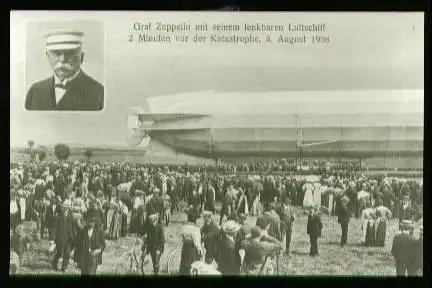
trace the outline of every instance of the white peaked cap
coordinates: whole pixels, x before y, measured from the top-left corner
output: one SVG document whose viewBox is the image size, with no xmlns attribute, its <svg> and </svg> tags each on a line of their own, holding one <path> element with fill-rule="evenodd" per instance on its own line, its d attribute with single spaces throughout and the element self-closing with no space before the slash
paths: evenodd
<svg viewBox="0 0 432 288">
<path fill-rule="evenodd" d="M 45 35 L 46 39 L 46 46 L 48 50 L 69 50 L 76 49 L 82 47 L 83 41 L 84 33 L 74 30 L 54 30 L 49 32 Z"/>
</svg>

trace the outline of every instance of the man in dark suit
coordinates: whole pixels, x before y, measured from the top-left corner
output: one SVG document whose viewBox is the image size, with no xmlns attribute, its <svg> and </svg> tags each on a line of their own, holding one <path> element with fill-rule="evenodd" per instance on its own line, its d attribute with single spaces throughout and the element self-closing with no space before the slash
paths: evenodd
<svg viewBox="0 0 432 288">
<path fill-rule="evenodd" d="M 278 209 L 280 209 L 279 213 L 281 220 L 281 224 L 282 236 L 284 233 L 285 237 L 286 243 L 286 248 L 285 252 L 288 256 L 290 253 L 290 248 L 292 232 L 292 229 L 295 217 L 292 209 L 290 205 L 291 203 L 290 199 L 286 198 L 288 199 L 285 199 L 285 203 Z"/>
<path fill-rule="evenodd" d="M 231 214 L 235 212 L 235 204 L 236 196 L 235 198 L 234 188 L 232 184 L 231 183 L 225 193 L 220 214 L 220 221 L 219 225 L 222 225 L 222 223 L 224 216 L 230 217 Z"/>
<path fill-rule="evenodd" d="M 164 201 L 160 194 L 160 189 L 156 187 L 155 187 L 153 191 L 153 195 L 152 197 L 147 204 L 146 211 L 147 209 L 147 216 L 146 223 L 150 223 L 148 221 L 148 216 L 154 214 L 158 214 L 158 219 L 159 223 L 162 223 L 162 217 L 164 205 Z"/>
<path fill-rule="evenodd" d="M 206 251 L 205 258 L 206 263 L 211 264 L 216 257 L 217 247 L 217 239 L 219 232 L 219 228 L 217 224 L 212 220 L 212 211 L 204 211 L 203 215 L 204 221 L 204 225 L 200 230 L 201 234 L 201 238 L 204 245 L 203 245 Z"/>
<path fill-rule="evenodd" d="M 258 201 L 256 200 L 258 196 L 259 197 L 263 190 L 263 185 L 259 182 L 253 179 L 248 183 L 247 193 L 248 201 L 248 202 L 250 206 L 249 208 L 251 216 L 252 215 L 258 215 L 258 210 L 259 210 L 257 206 L 259 205 Z"/>
<path fill-rule="evenodd" d="M 422 263 L 421 263 L 423 256 L 422 249 L 423 239 L 416 239 L 413 235 L 414 225 L 408 220 L 402 220 L 399 226 L 401 232 L 393 237 L 393 241 L 392 248 L 391 252 L 395 259 L 396 269 L 396 276 L 417 276 L 417 270 L 422 268 Z"/>
<path fill-rule="evenodd" d="M 101 220 L 98 216 L 90 215 L 86 217 L 87 221 L 85 228 L 80 230 L 77 236 L 76 243 L 76 248 L 75 250 L 78 267 L 81 271 L 81 275 L 91 275 L 96 274 L 97 269 L 98 265 L 102 264 L 102 253 L 106 246 L 102 231 L 96 223 L 101 222 Z"/>
<path fill-rule="evenodd" d="M 342 197 L 338 197 L 336 200 L 336 207 L 335 211 L 338 218 L 338 222 L 341 226 L 342 235 L 341 236 L 341 246 L 343 246 L 347 244 L 348 227 L 349 225 L 350 215 L 349 204 L 351 202 L 348 196 L 342 196 Z"/>
<path fill-rule="evenodd" d="M 65 272 L 69 263 L 70 255 L 73 249 L 77 230 L 76 222 L 74 221 L 71 210 L 65 207 L 59 207 L 59 205 L 57 210 L 59 215 L 56 217 L 52 232 L 50 236 L 50 240 L 55 242 L 56 252 L 53 260 L 51 264 L 53 269 L 57 270 L 58 259 L 59 260 L 61 256 L 63 259 L 61 271 Z"/>
<path fill-rule="evenodd" d="M 52 190 L 48 190 L 47 189 L 45 198 L 46 196 L 47 205 L 45 211 L 45 215 L 44 220 L 41 227 L 41 239 L 46 228 L 48 228 L 49 235 L 51 235 L 50 237 L 51 239 L 54 231 L 53 227 L 55 222 L 56 216 L 56 208 L 57 206 L 54 192 Z"/>
<path fill-rule="evenodd" d="M 218 246 L 216 261 L 218 265 L 218 269 L 222 275 L 238 275 L 240 272 L 241 261 L 241 257 L 239 252 L 241 243 L 237 243 L 238 238 L 236 235 L 240 227 L 238 227 L 237 223 L 229 219 L 222 227 L 221 233 L 219 233 Z"/>
<path fill-rule="evenodd" d="M 84 58 L 84 53 L 82 49 L 82 43 L 83 33 L 75 31 L 55 31 L 46 35 L 46 55 L 54 73 L 52 77 L 33 84 L 28 91 L 25 103 L 25 110 L 58 110 L 81 111 L 99 111 L 103 109 L 104 103 L 104 86 L 83 72 L 81 68 Z"/>
<path fill-rule="evenodd" d="M 157 213 L 150 215 L 148 219 L 150 223 L 147 229 L 146 234 L 147 235 L 145 245 L 141 248 L 145 249 L 143 254 L 142 263 L 144 260 L 145 255 L 150 254 L 152 261 L 154 273 L 156 276 L 159 272 L 159 265 L 160 259 L 164 251 L 165 241 L 165 237 L 164 230 L 163 226 L 159 223 L 158 219 L 159 217 Z"/>
<path fill-rule="evenodd" d="M 309 235 L 310 239 L 311 246 L 310 251 L 310 256 L 315 256 L 319 255 L 318 247 L 318 243 L 317 241 L 320 236 L 321 238 L 321 232 L 323 227 L 320 216 L 317 213 L 317 207 L 311 207 L 310 210 L 310 214 L 308 215 L 307 228 L 307 234 Z"/>
</svg>

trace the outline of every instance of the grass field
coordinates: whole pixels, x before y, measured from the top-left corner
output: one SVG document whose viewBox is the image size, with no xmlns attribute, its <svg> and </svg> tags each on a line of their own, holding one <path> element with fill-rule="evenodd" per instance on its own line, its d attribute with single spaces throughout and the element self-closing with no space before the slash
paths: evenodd
<svg viewBox="0 0 432 288">
<path fill-rule="evenodd" d="M 351 219 L 349 226 L 348 243 L 344 248 L 339 246 L 341 230 L 335 216 L 322 215 L 323 227 L 323 237 L 319 239 L 319 249 L 320 255 L 316 257 L 309 257 L 309 251 L 310 245 L 306 230 L 307 215 L 301 210 L 296 209 L 297 215 L 293 229 L 291 248 L 291 255 L 279 257 L 279 275 L 327 275 L 331 276 L 344 275 L 371 276 L 395 276 L 394 260 L 390 253 L 392 240 L 398 228 L 397 219 L 389 221 L 387 228 L 387 235 L 385 247 L 363 247 L 362 242 L 362 233 L 361 229 L 362 221 L 358 219 Z M 116 241 L 107 241 L 107 247 L 103 255 L 103 264 L 98 267 L 98 274 L 114 274 L 115 268 L 119 262 L 119 270 L 124 272 L 119 274 L 124 274 L 129 266 L 127 258 L 125 254 L 135 241 L 131 239 L 121 239 Z M 183 213 L 172 217 L 170 225 L 165 229 L 166 241 L 165 250 L 160 263 L 161 274 L 166 274 L 168 258 L 174 253 L 172 267 L 177 266 L 179 262 L 179 252 L 172 252 L 181 248 L 181 241 L 179 233 L 182 226 L 186 221 L 186 215 Z M 64 274 L 50 269 L 50 262 L 51 256 L 48 251 L 48 241 L 44 239 L 34 247 L 30 254 L 30 263 L 25 263 L 19 274 Z M 79 274 L 79 271 L 72 262 L 65 274 Z M 152 267 L 151 260 L 145 266 L 145 274 L 151 274 Z M 247 222 L 252 225 L 256 222 L 256 217 L 249 217 Z M 219 215 L 214 215 L 215 221 L 219 222 Z M 197 222 L 202 225 L 202 218 Z M 61 263 L 60 259 L 59 268 Z"/>
</svg>

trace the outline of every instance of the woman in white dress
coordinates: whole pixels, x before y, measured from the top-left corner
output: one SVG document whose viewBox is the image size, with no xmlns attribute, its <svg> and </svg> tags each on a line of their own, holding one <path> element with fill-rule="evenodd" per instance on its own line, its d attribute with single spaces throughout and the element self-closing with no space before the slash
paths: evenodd
<svg viewBox="0 0 432 288">
<path fill-rule="evenodd" d="M 314 188 L 313 197 L 313 202 L 315 206 L 319 206 L 321 205 L 322 197 L 322 193 L 323 191 L 321 189 L 322 185 L 318 182 L 314 182 L 316 183 L 313 183 Z"/>
<path fill-rule="evenodd" d="M 11 192 L 10 211 L 10 225 L 13 230 L 14 230 L 17 225 L 19 225 L 21 218 L 20 212 L 18 206 L 18 196 L 16 192 L 12 191 Z"/>
<path fill-rule="evenodd" d="M 305 185 L 304 183 L 303 189 L 305 192 L 303 200 L 303 206 L 305 207 L 309 207 L 313 206 L 314 202 L 314 197 L 313 195 L 314 191 L 314 187 L 312 183 L 308 182 Z"/>
</svg>

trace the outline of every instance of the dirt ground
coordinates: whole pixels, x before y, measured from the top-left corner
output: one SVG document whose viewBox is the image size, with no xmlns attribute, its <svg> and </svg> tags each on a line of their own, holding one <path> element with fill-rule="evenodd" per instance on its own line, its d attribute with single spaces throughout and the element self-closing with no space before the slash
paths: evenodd
<svg viewBox="0 0 432 288">
<path fill-rule="evenodd" d="M 320 255 L 316 257 L 309 257 L 310 244 L 306 231 L 307 214 L 298 208 L 296 212 L 297 216 L 294 224 L 291 245 L 291 256 L 279 256 L 279 275 L 344 275 L 379 276 L 390 276 L 395 275 L 394 261 L 390 253 L 392 240 L 398 228 L 397 219 L 389 221 L 387 228 L 387 234 L 385 247 L 364 247 L 362 243 L 362 233 L 361 229 L 362 221 L 358 219 L 351 219 L 349 226 L 348 243 L 345 247 L 339 247 L 341 232 L 336 216 L 322 215 L 323 227 L 323 237 L 319 239 L 319 249 Z M 135 242 L 133 236 L 115 241 L 107 240 L 107 246 L 103 256 L 103 264 L 98 267 L 98 274 L 114 275 L 136 274 L 136 272 L 129 272 L 130 261 L 128 257 L 128 253 Z M 171 224 L 165 229 L 166 239 L 165 250 L 161 258 L 160 265 L 161 274 L 171 274 L 178 269 L 180 258 L 181 241 L 179 232 L 182 226 L 187 221 L 184 212 L 171 217 Z M 29 253 L 29 258 L 25 257 L 24 265 L 20 269 L 19 274 L 80 274 L 72 260 L 65 273 L 54 271 L 50 268 L 50 261 L 53 255 L 48 252 L 48 241 L 46 237 L 36 244 Z M 145 269 L 146 274 L 152 274 L 152 264 L 149 256 Z M 247 221 L 251 226 L 256 221 L 255 217 L 250 216 Z M 214 215 L 214 220 L 219 222 L 219 215 Z M 136 253 L 140 251 L 139 245 L 135 249 Z M 201 217 L 198 222 L 201 226 L 203 222 Z M 170 264 L 168 269 L 168 259 L 171 259 Z M 61 263 L 60 259 L 59 268 Z"/>
</svg>

